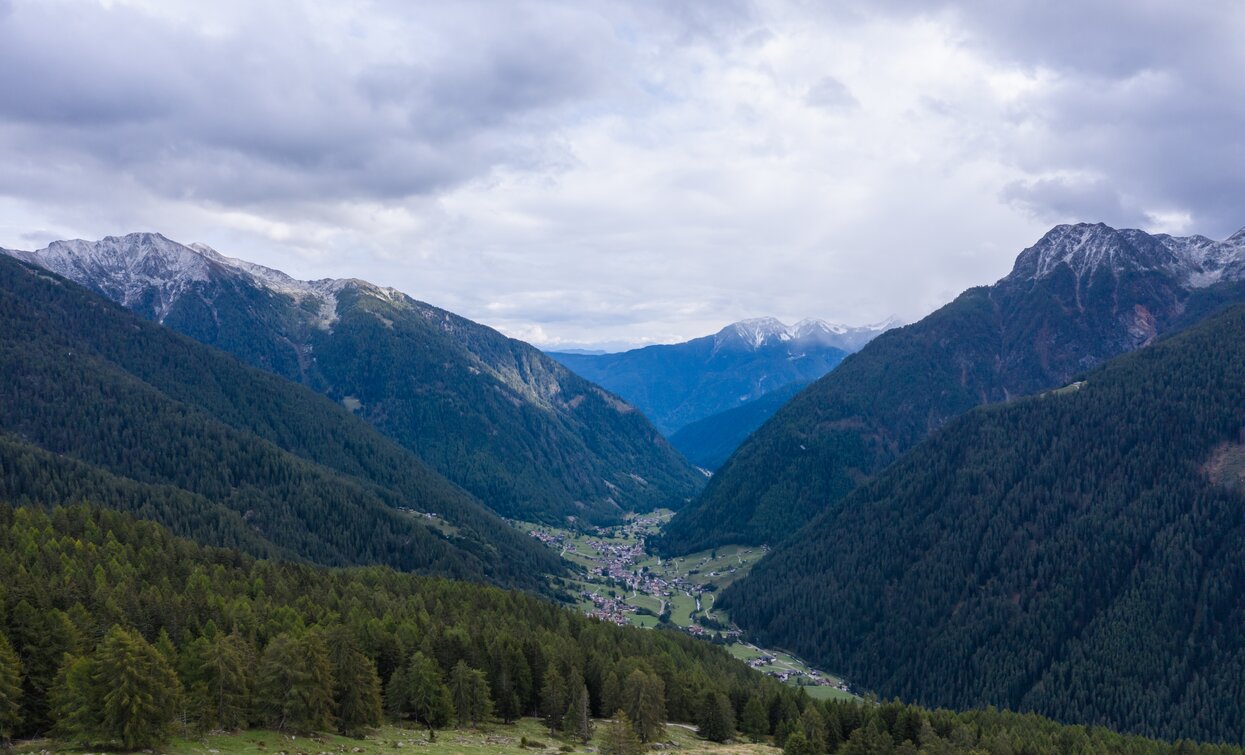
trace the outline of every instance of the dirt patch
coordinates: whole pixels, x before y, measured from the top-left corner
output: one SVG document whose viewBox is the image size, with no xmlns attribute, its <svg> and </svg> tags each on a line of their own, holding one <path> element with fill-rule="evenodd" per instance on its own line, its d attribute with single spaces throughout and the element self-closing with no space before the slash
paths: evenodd
<svg viewBox="0 0 1245 755">
<path fill-rule="evenodd" d="M 1245 492 L 1245 444 L 1237 443 L 1223 443 L 1216 447 L 1202 467 L 1203 472 L 1209 481 L 1216 485 L 1239 492 Z"/>
</svg>

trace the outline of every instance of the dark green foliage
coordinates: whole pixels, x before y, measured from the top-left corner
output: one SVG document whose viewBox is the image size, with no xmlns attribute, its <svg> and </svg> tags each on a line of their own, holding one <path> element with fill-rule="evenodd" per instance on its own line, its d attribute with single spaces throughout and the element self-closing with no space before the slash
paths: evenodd
<svg viewBox="0 0 1245 755">
<path fill-rule="evenodd" d="M 451 671 L 449 684 L 457 721 L 460 726 L 475 726 L 489 719 L 493 712 L 491 694 L 486 676 L 483 671 L 470 668 L 464 660 L 459 660 Z"/>
<path fill-rule="evenodd" d="M 760 695 L 753 695 L 748 700 L 743 709 L 740 719 L 740 727 L 743 733 L 754 742 L 761 742 L 770 734 L 770 728 L 768 713 Z"/>
<path fill-rule="evenodd" d="M 179 665 L 179 672 L 186 689 L 186 707 L 190 718 L 200 731 L 220 729 L 233 730 L 246 726 L 254 682 L 254 670 L 257 659 L 254 647 L 245 639 L 237 635 L 226 635 L 218 631 L 212 636 L 200 636 L 186 646 Z M 161 638 L 168 638 L 167 632 L 161 632 Z"/>
<path fill-rule="evenodd" d="M 699 490 L 703 479 L 640 414 L 527 344 L 394 291 L 355 280 L 325 283 L 316 295 L 294 295 L 267 287 L 257 278 L 209 252 L 193 250 L 153 234 L 134 234 L 112 241 L 130 269 L 146 254 L 170 255 L 205 271 L 199 280 L 185 281 L 175 294 L 148 279 L 132 279 L 127 286 L 89 269 L 71 270 L 76 280 L 115 301 L 125 301 L 135 312 L 203 343 L 225 350 L 245 362 L 304 385 L 352 407 L 361 418 L 505 516 L 564 523 L 569 515 L 604 522 L 617 520 L 620 512 L 680 505 Z M 147 276 L 159 267 L 143 266 Z M 430 504 L 419 511 L 440 511 Z"/>
<path fill-rule="evenodd" d="M 331 565 L 382 563 L 405 569 L 537 588 L 542 574 L 562 568 L 552 553 L 502 522 L 473 499 L 334 403 L 134 316 L 75 285 L 0 255 L 0 404 L 0 496 L 19 502 L 52 505 L 86 499 L 154 519 L 204 543 L 243 548 L 254 554 L 296 556 Z M 448 537 L 421 516 L 403 512 L 398 507 L 439 514 L 457 533 Z"/>
<path fill-rule="evenodd" d="M 717 742 L 725 742 L 735 735 L 735 720 L 734 711 L 727 696 L 718 691 L 709 691 L 703 697 L 700 715 L 698 721 L 698 734 L 705 739 Z"/>
<path fill-rule="evenodd" d="M 794 398 L 742 444 L 710 482 L 701 497 L 674 517 L 659 546 L 669 553 L 686 553 L 726 543 L 776 544 L 949 421 L 975 407 L 1059 387 L 1094 365 L 1148 343 L 1156 333 L 1175 332 L 1224 303 L 1245 296 L 1239 283 L 1205 289 L 1190 289 L 1158 267 L 1127 261 L 1162 254 L 1162 240 L 1139 232 L 1121 232 L 1101 226 L 1079 226 L 1073 231 L 1102 235 L 1101 243 L 1111 247 L 1119 267 L 1098 266 L 1081 278 L 1066 264 L 1035 281 L 1027 268 L 1033 249 L 1021 254 L 1014 274 L 992 286 L 975 288 L 913 325 L 884 333 Z M 1044 239 L 1032 249 L 1064 242 Z"/>
<path fill-rule="evenodd" d="M 784 755 L 819 755 L 818 751 L 813 744 L 810 743 L 802 730 L 797 729 L 786 737 L 783 746 L 783 751 Z"/>
<path fill-rule="evenodd" d="M 360 651 L 357 641 L 352 632 L 343 627 L 338 627 L 330 635 L 328 640 L 333 682 L 333 709 L 336 715 L 338 730 L 346 736 L 360 737 L 369 729 L 380 725 L 383 717 L 381 690 L 381 685 L 374 661 Z"/>
<path fill-rule="evenodd" d="M 665 686 L 661 678 L 655 674 L 638 669 L 630 673 L 623 685 L 623 708 L 636 731 L 641 743 L 649 743 L 658 740 L 664 733 L 664 725 L 666 718 Z"/>
<path fill-rule="evenodd" d="M 427 728 L 430 741 L 435 739 L 435 730 L 447 726 L 455 714 L 454 701 L 449 688 L 444 684 L 441 670 L 434 660 L 417 651 L 410 658 L 406 665 L 392 677 L 386 689 L 386 707 L 392 714 L 418 722 Z"/>
<path fill-rule="evenodd" d="M 111 744 L 130 750 L 148 748 L 164 742 L 170 735 L 181 689 L 178 678 L 163 656 L 137 633 L 113 626 L 89 658 L 69 658 L 52 694 L 58 717 L 58 735 L 65 740 L 85 744 Z"/>
<path fill-rule="evenodd" d="M 21 697 L 22 691 L 22 667 L 21 662 L 4 633 L 0 632 L 0 747 L 5 746 L 18 728 L 22 719 Z"/>
<path fill-rule="evenodd" d="M 1245 636 L 1237 630 L 1245 621 L 1245 507 L 1240 488 L 1245 422 L 1245 308 L 1238 308 L 1087 374 L 1083 386 L 972 412 L 917 448 L 757 564 L 750 576 L 723 592 L 720 604 L 765 642 L 793 650 L 844 673 L 866 688 L 926 703 L 962 708 L 991 704 L 1151 735 L 1245 741 Z"/>
<path fill-rule="evenodd" d="M 568 735 L 573 736 L 585 745 L 591 740 L 594 724 L 591 717 L 591 704 L 590 695 L 587 687 L 579 677 L 574 677 L 569 687 L 570 699 L 562 721 L 562 731 Z"/>
<path fill-rule="evenodd" d="M 555 734 L 560 727 L 569 701 L 569 693 L 566 682 L 556 667 L 552 663 L 544 676 L 544 683 L 541 691 L 540 710 L 551 736 Z"/>
<path fill-rule="evenodd" d="M 334 681 L 327 648 L 318 634 L 308 633 L 299 639 L 284 633 L 272 638 L 263 651 L 257 673 L 257 698 L 265 725 L 284 731 L 306 732 L 328 730 L 333 726 L 333 701 Z"/>
</svg>

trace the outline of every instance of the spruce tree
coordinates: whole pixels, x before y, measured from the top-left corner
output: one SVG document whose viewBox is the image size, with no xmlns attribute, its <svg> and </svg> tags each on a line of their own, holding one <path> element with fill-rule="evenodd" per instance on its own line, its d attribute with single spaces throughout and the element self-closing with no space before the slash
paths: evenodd
<svg viewBox="0 0 1245 755">
<path fill-rule="evenodd" d="M 593 725 L 590 714 L 590 698 L 587 686 L 576 676 L 575 680 L 578 684 L 578 694 L 574 691 L 575 687 L 571 687 L 570 701 L 562 721 L 562 730 L 580 740 L 582 744 L 588 744 L 592 736 Z"/>
<path fill-rule="evenodd" d="M 435 741 L 435 730 L 447 725 L 454 714 L 454 703 L 449 689 L 442 681 L 441 672 L 435 661 L 420 652 L 416 652 L 411 657 L 404 671 L 401 685 L 392 692 L 399 697 L 398 709 L 402 715 L 408 715 L 427 727 L 429 741 Z"/>
<path fill-rule="evenodd" d="M 492 713 L 492 705 L 491 694 L 486 676 L 482 671 L 469 667 L 465 661 L 459 659 L 452 671 L 449 685 L 456 716 L 460 726 L 467 725 L 476 726 L 490 717 Z"/>
<path fill-rule="evenodd" d="M 827 729 L 824 719 L 817 709 L 818 705 L 808 704 L 800 716 L 800 727 L 803 732 L 808 743 L 814 753 L 821 754 L 827 752 Z"/>
<path fill-rule="evenodd" d="M 720 692 L 710 690 L 705 693 L 702 699 L 698 720 L 698 732 L 701 737 L 719 743 L 728 741 L 735 733 L 735 721 L 734 712 L 727 696 Z"/>
<path fill-rule="evenodd" d="M 0 631 L 0 748 L 6 748 L 21 722 L 21 700 L 22 666 L 20 661 L 5 635 Z"/>
<path fill-rule="evenodd" d="M 328 641 L 333 680 L 333 697 L 337 720 L 338 731 L 346 736 L 359 737 L 369 728 L 380 726 L 382 718 L 381 686 L 375 663 L 360 651 L 352 633 L 343 626 L 331 633 Z"/>
<path fill-rule="evenodd" d="M 744 734 L 748 736 L 753 742 L 762 742 L 770 732 L 768 713 L 765 705 L 758 694 L 753 694 L 745 705 L 741 715 L 740 726 Z"/>
<path fill-rule="evenodd" d="M 253 681 L 252 650 L 244 639 L 235 635 L 224 635 L 218 632 L 211 638 L 199 637 L 187 646 L 181 665 L 182 678 L 187 688 L 188 706 L 191 714 L 202 729 L 216 729 L 235 730 L 246 726 L 249 711 Z"/>
<path fill-rule="evenodd" d="M 562 722 L 568 703 L 568 692 L 566 682 L 554 663 L 550 663 L 544 675 L 544 683 L 541 693 L 541 713 L 551 736 L 555 735 Z"/>
</svg>

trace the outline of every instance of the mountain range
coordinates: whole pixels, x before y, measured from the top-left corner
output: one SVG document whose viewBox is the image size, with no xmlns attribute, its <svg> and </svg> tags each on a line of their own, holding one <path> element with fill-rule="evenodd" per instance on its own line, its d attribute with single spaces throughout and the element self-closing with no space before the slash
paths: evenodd
<svg viewBox="0 0 1245 755">
<path fill-rule="evenodd" d="M 976 409 L 950 423 L 773 550 L 746 578 L 730 587 L 719 602 L 760 641 L 790 649 L 847 675 L 885 698 L 894 695 L 933 706 L 975 708 L 992 705 L 1171 739 L 1245 741 L 1245 634 L 1245 460 L 1245 305 L 1237 305 L 1185 331 L 1091 369 L 1066 386 L 1033 397 Z M 1034 265 L 1017 265 L 1023 276 L 1032 274 Z"/>
<path fill-rule="evenodd" d="M 582 376 L 611 390 L 644 412 L 661 432 L 669 436 L 690 424 L 743 405 L 793 383 L 807 383 L 827 373 L 847 355 L 896 323 L 890 321 L 872 326 L 854 328 L 807 318 L 790 327 L 773 317 L 738 321 L 711 335 L 676 344 L 654 345 L 618 353 L 596 354 L 551 352 L 552 356 Z"/>
<path fill-rule="evenodd" d="M 562 563 L 543 547 L 514 530 L 480 502 L 333 401 L 139 317 L 60 276 L 0 254 L 0 408 L 0 498 L 13 503 L 55 505 L 87 501 L 160 522 L 178 534 L 211 545 L 237 548 L 254 554 L 332 565 L 383 564 L 405 570 L 540 589 L 544 573 L 562 571 Z"/>
<path fill-rule="evenodd" d="M 973 288 L 919 322 L 884 333 L 791 400 L 738 448 L 696 501 L 676 514 L 659 545 L 668 553 L 684 553 L 726 543 L 776 544 L 951 420 L 978 405 L 1009 400 L 1064 385 L 1101 362 L 1153 342 L 1159 336 L 1194 323 L 1226 302 L 1239 301 L 1245 288 L 1245 230 L 1223 241 L 1114 229 L 1102 224 L 1059 225 L 1019 255 L 1011 273 L 993 285 Z"/>
<path fill-rule="evenodd" d="M 559 523 L 580 519 L 596 523 L 616 522 L 624 512 L 682 505 L 702 486 L 703 477 L 631 405 L 568 370 L 530 345 L 396 291 L 354 279 L 297 280 L 279 271 L 222 255 L 205 245 L 182 245 L 155 233 L 137 233 L 94 241 L 58 241 L 34 252 L 4 250 L 8 255 L 64 276 L 124 306 L 140 316 L 232 354 L 247 363 L 302 384 L 338 402 L 504 516 Z"/>
</svg>

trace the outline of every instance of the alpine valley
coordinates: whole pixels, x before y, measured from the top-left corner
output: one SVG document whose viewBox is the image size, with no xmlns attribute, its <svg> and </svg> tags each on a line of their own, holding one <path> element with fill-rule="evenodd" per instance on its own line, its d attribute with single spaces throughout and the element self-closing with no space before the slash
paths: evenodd
<svg viewBox="0 0 1245 755">
<path fill-rule="evenodd" d="M 745 320 L 693 341 L 606 355 L 550 354 L 394 290 L 353 279 L 308 281 L 149 232 L 0 254 L 0 734 L 0 746 L 20 751 L 315 752 L 711 752 L 758 753 L 1245 755 L 1245 645 L 1237 630 L 1245 616 L 1245 230 L 1221 242 L 1080 224 L 1053 228 L 996 284 L 972 289 L 914 325 L 847 328 L 814 321 Z"/>
</svg>

